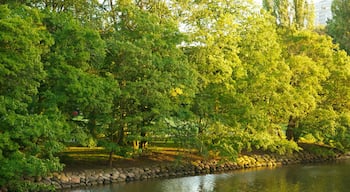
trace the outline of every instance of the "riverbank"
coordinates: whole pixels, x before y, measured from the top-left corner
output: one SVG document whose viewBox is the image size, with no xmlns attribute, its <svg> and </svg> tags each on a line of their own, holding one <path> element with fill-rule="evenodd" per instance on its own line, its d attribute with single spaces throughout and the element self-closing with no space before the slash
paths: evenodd
<svg viewBox="0 0 350 192">
<path fill-rule="evenodd" d="M 164 163 L 159 162 L 157 163 L 154 162 L 149 164 L 133 166 L 132 165 L 117 168 L 103 169 L 69 170 L 59 173 L 55 173 L 48 177 L 42 178 L 35 178 L 35 182 L 53 186 L 57 189 L 66 189 L 86 187 L 96 185 L 107 185 L 113 183 L 117 183 L 144 180 L 158 178 L 166 178 L 190 176 L 223 172 L 242 169 L 264 167 L 273 167 L 294 164 L 323 162 L 328 161 L 333 161 L 340 158 L 344 158 L 345 156 L 336 155 L 330 156 L 320 156 L 307 152 L 302 151 L 289 155 L 265 154 L 243 154 L 239 156 L 236 162 L 221 161 L 217 159 L 208 160 L 202 159 L 193 159 L 185 161 L 168 161 Z"/>
</svg>

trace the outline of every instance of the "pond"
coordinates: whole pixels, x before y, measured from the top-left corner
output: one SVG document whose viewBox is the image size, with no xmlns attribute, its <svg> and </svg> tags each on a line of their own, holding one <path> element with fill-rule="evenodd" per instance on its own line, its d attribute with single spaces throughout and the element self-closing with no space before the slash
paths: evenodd
<svg viewBox="0 0 350 192">
<path fill-rule="evenodd" d="M 345 192 L 350 190 L 350 159 L 331 163 L 321 164 L 293 165 L 284 167 L 272 168 L 249 169 L 218 174 L 213 174 L 167 179 L 159 179 L 126 183 L 121 183 L 104 186 L 96 186 L 85 189 L 80 189 L 70 190 L 73 192 L 155 192 L 302 192 Z"/>
</svg>

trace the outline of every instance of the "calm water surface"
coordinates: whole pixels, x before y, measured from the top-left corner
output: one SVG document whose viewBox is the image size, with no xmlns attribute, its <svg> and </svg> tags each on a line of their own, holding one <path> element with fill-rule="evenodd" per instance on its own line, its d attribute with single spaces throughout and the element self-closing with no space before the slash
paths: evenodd
<svg viewBox="0 0 350 192">
<path fill-rule="evenodd" d="M 344 160 L 339 162 L 323 164 L 303 165 L 298 165 L 285 167 L 266 169 L 254 169 L 237 171 L 221 174 L 212 174 L 200 176 L 195 176 L 179 178 L 142 181 L 93 187 L 86 189 L 80 189 L 72 190 L 72 192 L 160 192 L 302 192 L 350 192 L 350 160 Z"/>
</svg>

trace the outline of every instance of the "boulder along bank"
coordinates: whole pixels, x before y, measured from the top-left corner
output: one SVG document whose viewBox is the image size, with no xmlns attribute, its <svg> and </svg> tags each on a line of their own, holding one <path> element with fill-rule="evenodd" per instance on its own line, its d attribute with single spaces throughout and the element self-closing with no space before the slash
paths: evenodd
<svg viewBox="0 0 350 192">
<path fill-rule="evenodd" d="M 190 176 L 216 173 L 225 172 L 242 169 L 264 167 L 273 167 L 294 164 L 313 163 L 320 162 L 333 161 L 342 157 L 341 155 L 324 157 L 308 153 L 309 152 L 299 152 L 291 155 L 284 155 L 268 154 L 260 155 L 256 154 L 246 155 L 240 155 L 236 161 L 237 162 L 224 162 L 217 160 L 200 160 L 192 162 L 180 163 L 182 164 L 177 163 L 164 165 L 161 164 L 148 167 L 140 167 L 118 168 L 91 170 L 87 170 L 76 172 L 66 172 L 54 173 L 49 177 L 31 178 L 31 181 L 54 186 L 57 189 L 66 189 L 98 185 L 125 182 L 136 181 L 159 178 L 168 178 Z"/>
</svg>

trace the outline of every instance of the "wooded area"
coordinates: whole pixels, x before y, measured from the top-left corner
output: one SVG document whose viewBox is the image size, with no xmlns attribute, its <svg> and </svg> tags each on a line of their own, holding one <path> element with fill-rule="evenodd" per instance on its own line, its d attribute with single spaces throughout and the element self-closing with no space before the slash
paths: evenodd
<svg viewBox="0 0 350 192">
<path fill-rule="evenodd" d="M 17 189 L 29 186 L 19 182 L 24 176 L 39 176 L 63 169 L 57 155 L 67 146 L 103 146 L 108 153 L 129 156 L 136 153 L 141 153 L 146 143 L 170 141 L 182 148 L 198 149 L 203 154 L 211 152 L 227 158 L 235 158 L 241 151 L 259 149 L 282 154 L 300 150 L 296 142 L 307 142 L 323 144 L 345 151 L 350 148 L 350 85 L 349 28 L 348 20 L 350 5 L 349 0 L 335 0 L 333 10 L 336 15 L 326 28 L 314 28 L 313 23 L 313 9 L 308 0 L 296 0 L 292 2 L 280 0 L 264 0 L 263 9 L 249 0 L 104 0 L 67 0 L 63 1 L 47 0 L 0 0 L 0 186 L 10 186 Z"/>
</svg>

